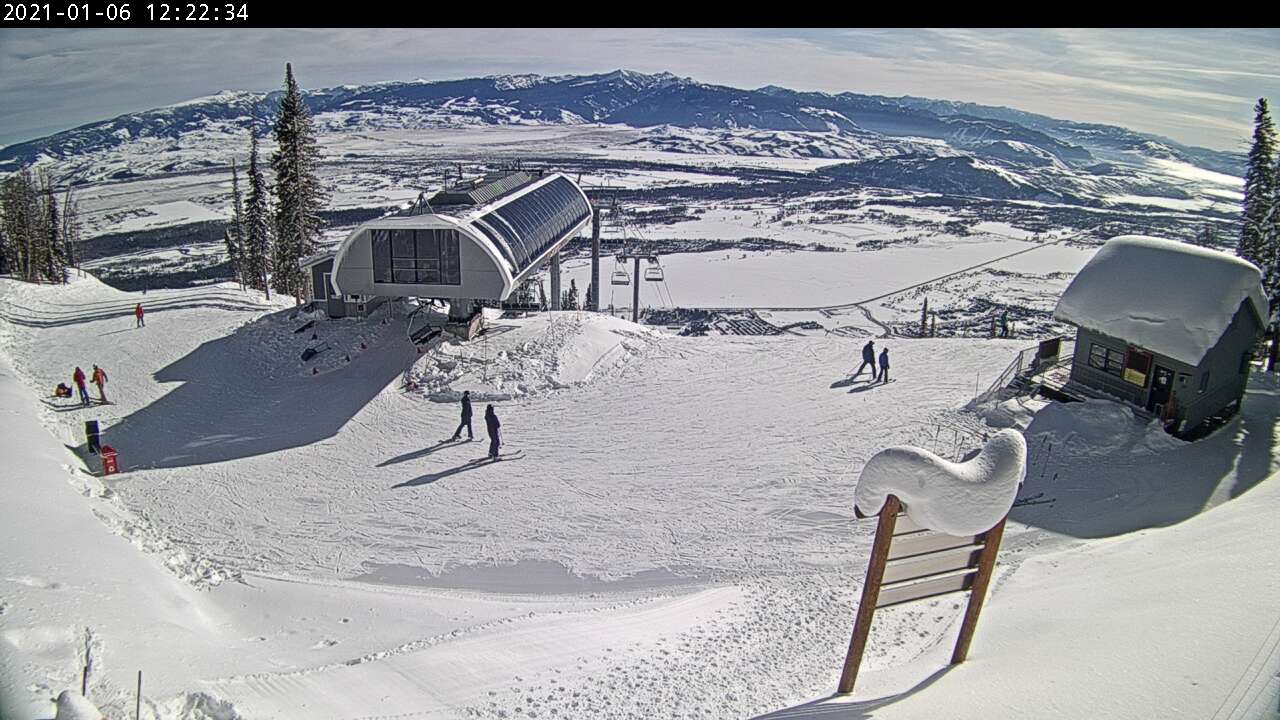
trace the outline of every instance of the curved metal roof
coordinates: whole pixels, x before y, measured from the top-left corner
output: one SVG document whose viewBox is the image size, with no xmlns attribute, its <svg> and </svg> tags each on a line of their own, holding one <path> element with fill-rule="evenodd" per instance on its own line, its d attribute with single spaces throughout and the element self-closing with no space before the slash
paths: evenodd
<svg viewBox="0 0 1280 720">
<path fill-rule="evenodd" d="M 591 218 L 591 208 L 586 196 L 577 184 L 562 174 L 554 174 L 533 178 L 521 187 L 511 189 L 486 204 L 462 208 L 451 208 L 438 213 L 387 217 L 371 221 L 356 229 L 337 248 L 335 260 L 335 279 L 349 246 L 365 231 L 375 229 L 454 227 L 481 246 L 506 271 L 508 288 L 512 286 L 545 260 Z"/>
</svg>

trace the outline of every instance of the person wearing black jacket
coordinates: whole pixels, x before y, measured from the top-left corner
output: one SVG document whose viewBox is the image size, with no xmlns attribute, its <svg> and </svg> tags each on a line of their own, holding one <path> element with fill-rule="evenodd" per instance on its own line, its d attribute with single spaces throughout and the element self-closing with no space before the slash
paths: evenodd
<svg viewBox="0 0 1280 720">
<path fill-rule="evenodd" d="M 454 434 L 450 440 L 458 440 L 464 427 L 467 431 L 469 441 L 474 439 L 471 422 L 472 422 L 472 406 L 468 391 L 464 391 L 461 401 L 461 421 Z"/>
<path fill-rule="evenodd" d="M 501 444 L 500 435 L 500 429 L 501 425 L 495 412 L 492 404 L 487 406 L 485 417 L 487 430 L 490 441 L 489 452 L 489 458 L 497 458 L 499 453 L 499 448 Z"/>
<path fill-rule="evenodd" d="M 875 354 L 874 341 L 870 340 L 863 348 L 862 353 L 863 362 L 851 378 L 857 378 L 865 368 L 869 365 L 873 376 L 873 381 L 877 377 L 878 373 Z"/>
</svg>

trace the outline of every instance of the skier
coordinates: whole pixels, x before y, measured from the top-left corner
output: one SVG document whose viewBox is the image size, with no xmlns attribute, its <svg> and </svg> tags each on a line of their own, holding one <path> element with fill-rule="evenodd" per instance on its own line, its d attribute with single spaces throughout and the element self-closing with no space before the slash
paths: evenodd
<svg viewBox="0 0 1280 720">
<path fill-rule="evenodd" d="M 485 417 L 488 435 L 490 439 L 489 454 L 489 458 L 497 459 L 500 445 L 501 445 L 500 430 L 501 425 L 495 412 L 492 404 L 487 405 Z"/>
<path fill-rule="evenodd" d="M 865 368 L 869 365 L 873 375 L 873 381 L 877 374 L 876 359 L 875 354 L 874 341 L 870 340 L 862 349 L 862 355 L 863 363 L 853 375 L 852 378 L 858 377 Z"/>
<path fill-rule="evenodd" d="M 468 433 L 469 441 L 474 439 L 471 422 L 472 422 L 472 406 L 468 391 L 464 391 L 461 401 L 461 422 L 450 440 L 458 440 L 464 427 L 465 427 Z"/>
<path fill-rule="evenodd" d="M 104 386 L 108 380 L 106 373 L 100 367 L 95 364 L 93 367 L 93 372 L 91 376 L 91 381 L 99 388 L 100 400 L 101 403 L 107 403 Z"/>
<path fill-rule="evenodd" d="M 144 310 L 139 302 L 135 307 L 134 313 L 136 320 L 136 327 L 145 327 L 144 316 Z"/>
<path fill-rule="evenodd" d="M 889 381 L 888 373 L 889 369 L 889 361 L 888 350 L 886 346 L 881 352 L 879 357 L 880 371 L 879 375 L 876 379 L 886 383 Z"/>
<path fill-rule="evenodd" d="M 78 389 L 81 400 L 84 405 L 90 405 L 91 403 L 86 387 L 86 377 L 81 368 L 77 366 L 73 374 L 73 380 Z"/>
</svg>

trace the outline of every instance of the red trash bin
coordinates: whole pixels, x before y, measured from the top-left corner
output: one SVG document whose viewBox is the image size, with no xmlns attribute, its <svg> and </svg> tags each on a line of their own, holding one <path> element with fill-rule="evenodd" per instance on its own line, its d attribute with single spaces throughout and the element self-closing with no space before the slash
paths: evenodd
<svg viewBox="0 0 1280 720">
<path fill-rule="evenodd" d="M 111 446 L 103 445 L 100 450 L 104 475 L 114 474 L 118 472 L 117 452 Z"/>
</svg>

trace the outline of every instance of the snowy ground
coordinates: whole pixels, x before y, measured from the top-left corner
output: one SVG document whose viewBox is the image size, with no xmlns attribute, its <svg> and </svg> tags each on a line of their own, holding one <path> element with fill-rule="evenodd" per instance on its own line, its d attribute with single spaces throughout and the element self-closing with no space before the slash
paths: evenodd
<svg viewBox="0 0 1280 720">
<path fill-rule="evenodd" d="M 144 716 L 169 718 L 548 717 L 934 717 L 940 705 L 959 716 L 1118 717 L 1254 717 L 1276 708 L 1280 557 L 1273 524 L 1280 390 L 1269 378 L 1254 382 L 1241 415 L 1205 441 L 1180 444 L 1109 403 L 985 410 L 996 424 L 1027 423 L 1031 468 L 1006 539 L 1002 568 L 967 665 L 941 673 L 962 605 L 956 596 L 879 612 L 857 693 L 845 703 L 811 702 L 832 692 L 847 640 L 873 527 L 852 518 L 853 485 L 866 458 L 888 444 L 910 442 L 959 456 L 991 429 L 958 411 L 1027 341 L 888 339 L 894 383 L 847 380 L 862 342 L 879 327 L 801 336 L 684 338 L 581 312 L 498 321 L 484 340 L 411 347 L 397 308 L 386 322 L 324 321 L 296 334 L 309 317 L 227 286 L 132 295 L 80 278 L 65 288 L 0 281 L 0 379 L 8 470 L 0 479 L 7 544 L 0 563 L 0 698 L 0 717 L 51 717 L 50 697 L 77 683 L 87 637 L 93 664 L 90 698 L 127 717 L 138 668 L 146 673 Z M 476 394 L 476 431 L 486 402 L 496 404 L 514 461 L 483 464 L 484 442 L 441 444 L 457 424 L 456 393 Z M 80 410 L 48 397 L 51 386 L 95 362 L 108 370 L 110 404 Z M 82 422 L 99 418 L 126 471 L 103 479 L 83 449 Z M 900 288 L 921 256 L 870 272 L 895 275 Z M 135 330 L 130 309 L 142 300 L 148 327 Z M 297 355 L 308 345 L 328 348 L 308 364 Z M 1084 262 L 1064 251 L 1053 263 Z"/>
</svg>

